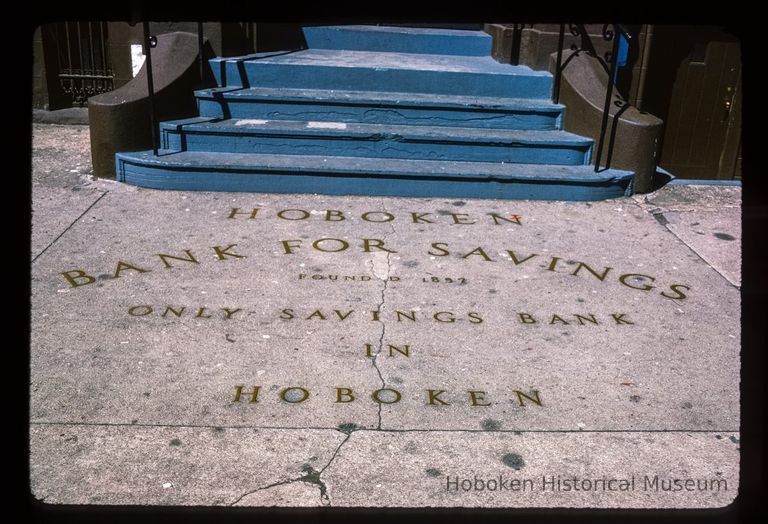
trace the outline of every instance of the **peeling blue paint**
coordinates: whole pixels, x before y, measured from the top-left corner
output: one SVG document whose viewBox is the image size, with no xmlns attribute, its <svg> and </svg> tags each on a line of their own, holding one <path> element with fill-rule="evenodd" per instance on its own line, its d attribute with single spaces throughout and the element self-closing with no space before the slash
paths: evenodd
<svg viewBox="0 0 768 524">
<path fill-rule="evenodd" d="M 311 49 L 212 59 L 210 63 L 219 87 L 196 91 L 200 117 L 161 123 L 161 151 L 157 157 L 150 151 L 116 154 L 117 180 L 144 187 L 163 189 L 421 197 L 571 200 L 596 200 L 631 195 L 633 173 L 608 169 L 595 173 L 590 164 L 593 140 L 562 131 L 563 105 L 551 103 L 552 74 L 496 62 L 490 56 L 490 36 L 474 31 L 346 26 L 304 29 Z"/>
<path fill-rule="evenodd" d="M 475 56 L 490 56 L 492 47 L 492 38 L 485 32 L 442 29 L 426 29 L 406 27 L 350 26 L 307 27 L 302 30 L 309 48 L 318 49 L 334 49 L 372 51 L 392 51 L 406 53 Z"/>
<path fill-rule="evenodd" d="M 307 122 L 278 120 L 234 120 L 215 121 L 195 119 L 162 123 L 163 148 L 176 150 L 245 153 L 304 154 L 313 155 L 455 160 L 563 165 L 586 165 L 592 144 L 591 140 L 563 131 L 533 131 L 385 125 L 330 123 L 326 129 L 321 122 L 311 122 L 319 127 L 308 127 Z"/>
<path fill-rule="evenodd" d="M 358 51 L 310 50 L 254 60 L 229 61 L 227 67 L 227 85 L 256 85 L 275 88 L 285 87 L 315 89 L 425 93 L 454 95 L 471 94 L 477 96 L 546 99 L 551 95 L 552 76 L 549 72 L 535 71 L 525 66 L 514 66 L 498 63 L 490 57 L 475 57 L 432 55 L 414 55 L 403 53 L 377 53 Z M 243 63 L 244 72 L 237 67 Z"/>
<path fill-rule="evenodd" d="M 625 196 L 631 193 L 632 172 L 607 169 L 596 174 L 590 166 L 552 166 L 491 163 L 392 159 L 387 162 L 374 158 L 239 154 L 161 151 L 157 158 L 150 151 L 117 154 L 117 171 L 120 181 L 148 188 L 218 191 L 246 191 L 276 193 L 314 193 L 336 195 L 362 195 L 426 197 L 561 200 L 598 200 Z"/>
<path fill-rule="evenodd" d="M 256 87 L 245 89 L 230 87 L 196 91 L 201 116 L 224 118 L 259 118 L 297 120 L 325 120 L 341 122 L 360 122 L 390 124 L 427 125 L 543 130 L 552 129 L 561 129 L 563 106 L 546 100 L 452 95 L 427 95 L 420 93 L 390 93 L 371 91 L 280 89 Z"/>
</svg>

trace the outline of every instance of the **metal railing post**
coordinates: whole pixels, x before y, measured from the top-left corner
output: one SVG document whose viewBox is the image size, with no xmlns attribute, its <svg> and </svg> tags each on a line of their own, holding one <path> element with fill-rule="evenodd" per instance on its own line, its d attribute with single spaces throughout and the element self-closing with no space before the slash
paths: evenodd
<svg viewBox="0 0 768 524">
<path fill-rule="evenodd" d="M 152 43 L 149 31 L 149 22 L 143 21 L 144 43 L 146 56 L 145 61 L 149 102 L 150 106 L 150 119 L 152 139 L 152 146 L 154 155 L 158 156 L 158 142 L 157 137 L 158 133 L 157 128 L 155 109 L 154 91 L 151 56 Z"/>
<path fill-rule="evenodd" d="M 201 84 L 204 80 L 204 67 L 203 44 L 203 23 L 198 21 L 197 25 L 198 39 L 198 47 L 199 57 L 198 55 L 199 65 L 200 78 Z"/>
<path fill-rule="evenodd" d="M 620 37 L 622 38 L 620 29 L 614 24 L 613 45 L 611 59 L 611 67 L 607 82 L 606 94 L 603 111 L 602 120 L 597 150 L 595 158 L 595 172 L 599 171 L 601 157 L 607 125 L 609 117 L 614 78 L 615 78 L 618 65 L 618 50 Z"/>
<path fill-rule="evenodd" d="M 554 104 L 559 102 L 560 86 L 562 71 L 562 50 L 564 43 L 564 36 L 565 24 L 560 24 L 557 52 L 557 58 L 552 100 Z"/>
</svg>

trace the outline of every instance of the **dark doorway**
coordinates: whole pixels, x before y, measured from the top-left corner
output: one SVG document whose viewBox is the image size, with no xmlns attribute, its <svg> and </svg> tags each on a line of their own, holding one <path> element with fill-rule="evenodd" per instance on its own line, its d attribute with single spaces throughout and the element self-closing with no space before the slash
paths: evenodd
<svg viewBox="0 0 768 524">
<path fill-rule="evenodd" d="M 642 109 L 663 119 L 665 124 L 660 165 L 677 177 L 687 179 L 729 179 L 740 178 L 741 106 L 741 57 L 739 40 L 719 27 L 707 26 L 695 27 L 687 26 L 660 25 L 655 26 Z"/>
</svg>

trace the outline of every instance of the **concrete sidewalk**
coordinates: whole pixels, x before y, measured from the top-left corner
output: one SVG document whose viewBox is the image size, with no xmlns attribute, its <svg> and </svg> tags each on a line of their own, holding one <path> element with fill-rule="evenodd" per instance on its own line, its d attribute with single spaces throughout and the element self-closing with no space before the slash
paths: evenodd
<svg viewBox="0 0 768 524">
<path fill-rule="evenodd" d="M 56 125 L 34 124 L 33 179 L 35 222 L 32 237 L 32 258 L 36 257 L 68 228 L 90 206 L 109 191 L 117 194 L 137 192 L 142 190 L 108 180 L 93 178 L 90 154 L 89 128 L 78 125 Z M 655 192 L 618 200 L 640 206 L 731 283 L 739 287 L 741 278 L 741 190 L 739 186 L 671 185 Z"/>
<path fill-rule="evenodd" d="M 154 191 L 91 177 L 87 127 L 36 125 L 33 140 L 31 447 L 32 493 L 45 503 L 297 506 L 591 507 L 725 507 L 736 497 L 739 481 L 739 404 L 741 188 L 725 186 L 669 186 L 650 194 L 599 202 L 498 201 Z M 582 489 L 565 488 L 573 479 Z"/>
</svg>

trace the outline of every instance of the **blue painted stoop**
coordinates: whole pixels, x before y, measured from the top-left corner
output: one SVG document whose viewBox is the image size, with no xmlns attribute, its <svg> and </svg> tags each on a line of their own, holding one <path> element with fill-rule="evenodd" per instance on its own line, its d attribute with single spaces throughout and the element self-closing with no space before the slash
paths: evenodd
<svg viewBox="0 0 768 524">
<path fill-rule="evenodd" d="M 161 123 L 161 148 L 157 157 L 150 151 L 116 154 L 117 179 L 138 186 L 164 189 L 432 197 L 568 200 L 596 200 L 629 195 L 632 188 L 632 172 L 609 169 L 595 173 L 590 163 L 593 141 L 561 130 L 564 106 L 551 103 L 552 74 L 495 62 L 491 57 L 491 37 L 483 32 L 454 30 L 367 26 L 305 27 L 306 50 L 210 60 L 219 87 L 197 91 L 200 117 Z"/>
</svg>

